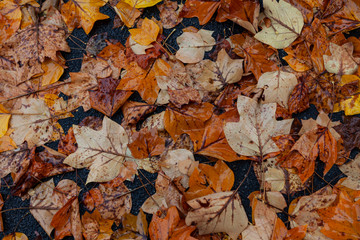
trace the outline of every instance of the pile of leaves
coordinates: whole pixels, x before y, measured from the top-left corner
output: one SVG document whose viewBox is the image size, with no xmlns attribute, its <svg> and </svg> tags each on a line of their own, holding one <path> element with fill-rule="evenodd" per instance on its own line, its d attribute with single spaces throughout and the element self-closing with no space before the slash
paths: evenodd
<svg viewBox="0 0 360 240">
<path fill-rule="evenodd" d="M 71 235 L 75 240 L 166 239 L 242 239 L 246 240 L 305 239 L 360 239 L 360 156 L 350 159 L 350 153 L 359 146 L 360 112 L 359 87 L 360 39 L 343 35 L 360 26 L 360 3 L 356 0 L 323 1 L 313 0 L 255 0 L 188 0 L 183 4 L 168 0 L 94 0 L 70 1 L 1 0 L 0 5 L 0 165 L 1 187 L 10 189 L 10 194 L 29 202 L 28 210 L 49 236 L 59 240 Z M 63 57 L 64 52 L 71 52 L 68 42 L 75 28 L 82 28 L 86 34 L 90 33 L 96 21 L 110 18 L 98 10 L 105 5 L 116 13 L 113 26 L 130 33 L 124 44 L 103 34 L 93 36 L 87 44 L 79 72 L 64 73 L 71 63 Z M 212 31 L 192 26 L 184 27 L 176 39 L 178 47 L 167 43 L 175 30 L 165 36 L 164 29 L 178 29 L 184 18 L 194 18 L 203 26 L 210 21 L 231 22 L 243 29 L 243 33 L 215 36 Z M 144 203 L 137 215 L 131 214 L 133 193 L 125 185 L 136 178 L 146 179 L 142 186 L 152 185 L 156 190 Z M 324 175 L 337 166 L 347 176 L 316 191 L 304 191 L 312 188 L 315 170 L 322 165 Z M 252 219 L 248 219 L 239 192 L 248 176 L 254 171 L 261 188 L 247 196 L 251 203 Z M 88 117 L 65 131 L 60 123 L 71 118 L 78 108 L 98 110 L 104 117 Z M 56 181 L 52 177 L 87 168 L 86 185 L 66 178 Z M 7 228 L 0 217 L 0 231 L 5 232 L 4 239 L 27 239 L 27 235 Z M 248 172 L 235 183 L 235 175 L 227 163 L 242 165 L 251 162 Z M 316 119 L 301 120 L 293 117 L 309 108 L 312 103 L 319 113 Z M 148 6 L 159 11 L 158 19 L 142 16 Z M 345 115 L 342 121 L 332 121 L 333 114 L 340 111 Z M 158 175 L 155 182 L 148 180 L 144 171 Z M 1 209 L 11 195 L 4 195 L 0 202 Z"/>
</svg>

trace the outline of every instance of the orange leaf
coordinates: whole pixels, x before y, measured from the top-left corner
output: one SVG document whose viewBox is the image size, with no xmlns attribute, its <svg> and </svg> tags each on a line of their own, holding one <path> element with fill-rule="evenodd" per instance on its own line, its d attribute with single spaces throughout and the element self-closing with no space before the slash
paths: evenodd
<svg viewBox="0 0 360 240">
<path fill-rule="evenodd" d="M 135 124 L 142 119 L 148 114 L 152 113 L 156 108 L 155 106 L 140 102 L 128 101 L 123 105 L 122 110 L 124 117 L 124 124 L 129 125 Z"/>
<path fill-rule="evenodd" d="M 199 154 L 213 157 L 230 162 L 235 161 L 240 159 L 236 152 L 231 148 L 226 139 L 223 128 L 226 122 L 238 121 L 238 111 L 234 108 L 218 116 L 214 115 L 206 122 L 203 134 L 202 140 L 195 143 L 194 146 L 194 150 L 196 154 Z"/>
<path fill-rule="evenodd" d="M 360 221 L 359 223 L 360 215 L 360 200 L 354 202 L 349 196 L 346 192 L 340 192 L 339 198 L 337 203 L 335 206 L 331 206 L 327 208 L 321 209 L 316 210 L 324 223 L 324 226 L 321 232 L 328 237 L 332 239 L 343 240 L 354 239 L 360 239 Z"/>
<path fill-rule="evenodd" d="M 123 1 L 119 1 L 114 9 L 124 24 L 129 28 L 133 27 L 134 24 L 136 19 L 139 17 L 140 17 L 141 13 L 139 10 L 133 7 L 127 3 Z"/>
<path fill-rule="evenodd" d="M 285 225 L 280 218 L 277 218 L 275 224 L 272 235 L 271 240 L 301 240 L 305 237 L 306 233 L 307 225 L 301 226 L 296 227 L 289 230 L 285 227 Z"/>
<path fill-rule="evenodd" d="M 130 149 L 132 154 L 135 158 L 140 159 L 148 158 L 152 156 L 159 155 L 164 152 L 165 148 L 165 140 L 162 138 L 158 136 L 158 131 L 154 128 L 149 130 L 146 128 L 142 128 L 139 132 L 135 132 L 132 136 L 133 141 L 129 144 L 128 143 L 128 148 Z"/>
<path fill-rule="evenodd" d="M 110 17 L 99 12 L 100 7 L 104 6 L 106 3 L 106 1 L 90 0 L 83 0 L 81 1 L 71 0 L 61 6 L 61 13 L 67 26 L 68 26 L 70 32 L 72 32 L 75 28 L 82 27 L 87 35 L 89 34 L 94 24 L 98 20 L 102 20 Z"/>
<path fill-rule="evenodd" d="M 200 25 L 203 25 L 207 23 L 211 18 L 219 7 L 220 7 L 221 3 L 220 1 L 207 1 L 191 0 L 187 0 L 179 16 L 182 17 L 188 18 L 197 17 L 199 20 Z"/>
<path fill-rule="evenodd" d="M 201 140 L 202 136 L 201 137 L 202 132 L 205 127 L 205 121 L 209 119 L 212 114 L 213 106 L 209 103 L 204 103 L 200 104 L 190 104 L 185 106 L 180 109 L 170 106 L 166 109 L 164 117 L 164 122 L 166 130 L 175 141 L 181 134 L 185 133 L 189 135 L 191 139 L 195 142 Z"/>
<path fill-rule="evenodd" d="M 160 31 L 160 29 L 158 25 L 153 21 L 147 18 L 145 18 L 141 25 L 141 28 L 134 29 L 130 29 L 129 31 L 133 40 L 141 45 L 145 46 L 149 45 L 153 42 L 155 42 Z"/>
<path fill-rule="evenodd" d="M 71 212 L 72 203 L 77 199 L 77 196 L 73 196 L 75 197 L 70 198 L 64 206 L 58 211 L 56 213 L 53 218 L 51 222 L 51 226 L 55 228 L 55 229 L 59 228 L 63 228 L 68 222 L 70 218 Z"/>
<path fill-rule="evenodd" d="M 84 229 L 84 230 L 83 234 L 86 240 L 97 240 L 108 239 L 112 236 L 111 235 L 113 232 L 111 228 L 114 222 L 114 220 L 109 220 L 102 218 L 98 210 L 96 208 L 95 211 L 91 214 L 87 212 L 82 216 L 82 222 Z"/>
<path fill-rule="evenodd" d="M 160 218 L 161 212 L 159 212 L 155 215 L 153 217 L 151 222 L 149 226 L 149 231 L 150 239 L 153 240 L 168 240 L 175 228 L 178 224 L 180 220 L 180 217 L 177 208 L 173 206 L 169 208 L 167 214 L 165 218 Z"/>
<path fill-rule="evenodd" d="M 234 174 L 231 169 L 227 165 L 227 164 L 222 161 L 218 161 L 214 166 L 212 166 L 205 164 L 199 164 L 199 167 L 195 169 L 190 177 L 189 182 L 189 188 L 185 195 L 187 201 L 210 194 L 216 193 L 217 192 L 221 192 L 230 191 L 234 183 Z"/>
<path fill-rule="evenodd" d="M 142 69 L 136 62 L 131 62 L 128 67 L 126 75 L 122 78 L 119 84 L 116 89 L 119 90 L 138 91 L 143 100 L 150 104 L 154 104 L 157 98 L 159 89 L 157 82 L 155 72 L 153 67 L 147 70 Z"/>
</svg>

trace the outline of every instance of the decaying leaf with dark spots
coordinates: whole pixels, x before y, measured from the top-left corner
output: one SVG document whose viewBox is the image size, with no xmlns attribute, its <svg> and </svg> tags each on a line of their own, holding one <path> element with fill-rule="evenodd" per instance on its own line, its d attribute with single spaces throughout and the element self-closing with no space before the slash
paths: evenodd
<svg viewBox="0 0 360 240">
<path fill-rule="evenodd" d="M 27 193 L 28 190 L 36 185 L 42 179 L 63 173 L 75 170 L 73 168 L 63 163 L 66 155 L 61 154 L 56 151 L 46 147 L 46 149 L 36 154 L 34 146 L 31 150 L 27 158 L 22 161 L 21 166 L 15 174 L 13 178 L 15 186 L 11 190 L 12 194 L 18 196 L 22 196 Z"/>
<path fill-rule="evenodd" d="M 344 146 L 346 150 L 346 151 L 350 151 L 357 147 L 359 148 L 360 146 L 360 117 L 354 116 L 352 117 L 347 117 L 344 119 L 344 123 L 334 127 L 334 128 L 341 136 L 344 142 Z"/>
<path fill-rule="evenodd" d="M 87 43 L 86 46 L 86 52 L 90 53 L 90 55 L 95 56 L 103 50 L 107 45 L 106 40 L 108 36 L 106 31 L 105 33 L 97 34 L 91 37 Z"/>
<path fill-rule="evenodd" d="M 0 153 L 0 178 L 3 178 L 12 172 L 14 173 L 20 170 L 22 162 L 27 158 L 30 151 L 28 148 L 26 143 L 25 143 L 21 145 L 16 149 Z"/>
<path fill-rule="evenodd" d="M 155 111 L 156 107 L 156 106 L 141 102 L 128 101 L 123 105 L 122 110 L 124 116 L 124 120 L 123 124 L 128 125 L 136 124 L 138 122 L 142 119 L 147 115 Z"/>
<path fill-rule="evenodd" d="M 152 156 L 159 155 L 164 152 L 165 148 L 165 141 L 163 138 L 159 137 L 157 129 L 154 129 L 156 128 L 151 129 L 144 128 L 138 132 L 135 132 L 132 136 L 132 141 L 129 145 L 128 143 L 128 148 L 130 149 L 132 154 L 134 158 L 141 159 L 148 158 Z"/>
</svg>

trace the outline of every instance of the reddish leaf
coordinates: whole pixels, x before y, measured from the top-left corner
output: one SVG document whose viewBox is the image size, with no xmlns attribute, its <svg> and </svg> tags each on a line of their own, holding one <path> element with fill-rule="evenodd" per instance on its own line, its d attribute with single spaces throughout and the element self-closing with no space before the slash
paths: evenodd
<svg viewBox="0 0 360 240">
<path fill-rule="evenodd" d="M 153 128 L 153 129 L 142 128 L 139 132 L 135 132 L 132 136 L 133 141 L 129 144 L 128 143 L 128 148 L 130 149 L 132 154 L 135 158 L 140 159 L 148 158 L 152 156 L 159 155 L 164 152 L 165 148 L 165 140 L 158 135 L 157 129 Z"/>
<path fill-rule="evenodd" d="M 64 155 L 69 155 L 77 150 L 77 145 L 74 133 L 72 127 L 70 127 L 66 136 L 61 136 L 59 143 L 58 148 L 59 153 L 66 154 Z"/>
<path fill-rule="evenodd" d="M 187 0 L 179 16 L 182 17 L 188 18 L 197 17 L 199 20 L 200 25 L 203 25 L 207 23 L 211 18 L 216 11 L 220 6 L 221 5 L 221 1 L 211 1 L 191 0 Z"/>
<path fill-rule="evenodd" d="M 116 112 L 126 101 L 130 97 L 132 93 L 131 91 L 127 91 L 115 90 L 120 81 L 115 79 L 109 78 L 105 78 L 103 79 L 99 79 L 99 86 L 97 90 L 93 90 L 89 91 L 91 107 L 103 113 L 109 117 L 113 116 Z"/>
<path fill-rule="evenodd" d="M 58 211 L 56 213 L 53 218 L 51 222 L 51 226 L 55 228 L 55 229 L 59 228 L 63 228 L 68 222 L 71 214 L 71 209 L 73 202 L 78 198 L 75 196 L 71 198 L 70 198 L 66 204 Z"/>
</svg>

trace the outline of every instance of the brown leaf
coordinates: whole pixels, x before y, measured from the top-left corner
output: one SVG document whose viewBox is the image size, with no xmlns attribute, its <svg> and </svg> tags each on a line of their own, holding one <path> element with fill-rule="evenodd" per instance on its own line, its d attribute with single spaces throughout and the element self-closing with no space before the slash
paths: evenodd
<svg viewBox="0 0 360 240">
<path fill-rule="evenodd" d="M 164 118 L 165 128 L 166 130 L 175 141 L 181 134 L 185 133 L 189 135 L 194 142 L 201 140 L 201 133 L 205 126 L 204 122 L 210 118 L 213 110 L 213 105 L 206 103 L 200 104 L 191 104 L 187 105 L 180 109 L 170 106 L 166 109 Z"/>
<path fill-rule="evenodd" d="M 289 110 L 291 114 L 296 113 L 298 113 L 304 111 L 310 107 L 309 102 L 309 97 L 308 92 L 309 92 L 308 88 L 304 82 L 302 81 L 296 85 L 290 95 L 288 100 Z"/>
<path fill-rule="evenodd" d="M 179 7 L 178 3 L 170 0 L 165 0 L 163 4 L 158 4 L 157 7 L 160 13 L 160 17 L 162 24 L 164 28 L 169 29 L 173 28 L 177 25 L 183 20 L 179 16 L 179 12 L 180 12 L 182 8 L 181 4 Z"/>
<path fill-rule="evenodd" d="M 22 196 L 26 194 L 28 190 L 38 184 L 40 180 L 49 177 L 63 173 L 73 171 L 73 168 L 63 163 L 65 158 L 63 154 L 58 153 L 58 152 L 47 147 L 43 151 L 39 152 L 35 152 L 35 146 L 30 152 L 26 159 L 21 162 L 21 166 L 18 170 L 13 177 L 15 186 L 11 190 L 12 194 L 18 196 Z"/>
<path fill-rule="evenodd" d="M 113 224 L 114 220 L 106 220 L 102 218 L 98 210 L 96 208 L 95 211 L 90 214 L 87 211 L 82 217 L 82 222 L 84 229 L 84 230 L 83 234 L 86 240 L 101 240 L 110 239 L 111 236 L 113 232 L 111 228 Z"/>
<path fill-rule="evenodd" d="M 77 145 L 73 129 L 74 128 L 70 127 L 66 135 L 67 136 L 61 136 L 60 139 L 58 147 L 58 152 L 67 155 L 69 155 L 77 150 Z"/>
<path fill-rule="evenodd" d="M 122 111 L 124 116 L 124 120 L 123 124 L 127 125 L 131 125 L 135 124 L 145 117 L 147 115 L 155 111 L 156 110 L 156 106 L 147 104 L 147 103 L 131 101 L 127 101 L 122 107 Z"/>
<path fill-rule="evenodd" d="M 130 97 L 132 93 L 131 91 L 127 91 L 115 90 L 121 80 L 114 79 L 110 78 L 98 79 L 99 85 L 97 90 L 90 90 L 89 92 L 91 105 L 94 109 L 99 111 L 103 113 L 109 117 L 112 117 L 117 111 L 126 101 Z"/>
<path fill-rule="evenodd" d="M 15 173 L 19 171 L 22 165 L 22 162 L 26 160 L 30 151 L 28 148 L 26 143 L 25 143 L 21 145 L 17 149 L 4 152 L 3 151 L 0 155 L 0 178 L 4 178 L 5 177 L 10 173 Z"/>
<path fill-rule="evenodd" d="M 144 128 L 139 131 L 140 132 L 135 132 L 132 136 L 132 141 L 129 145 L 128 143 L 128 148 L 130 149 L 133 156 L 138 159 L 150 158 L 152 156 L 159 155 L 164 152 L 165 148 L 165 140 L 159 136 L 156 129 L 150 129 Z"/>
</svg>

